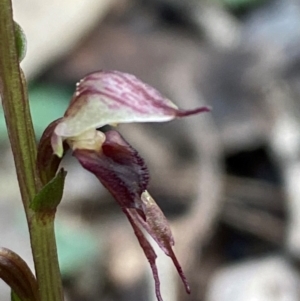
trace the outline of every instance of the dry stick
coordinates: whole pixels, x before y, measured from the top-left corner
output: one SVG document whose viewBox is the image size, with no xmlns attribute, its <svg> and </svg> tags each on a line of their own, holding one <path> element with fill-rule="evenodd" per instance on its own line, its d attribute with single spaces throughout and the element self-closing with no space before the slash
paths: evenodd
<svg viewBox="0 0 300 301">
<path fill-rule="evenodd" d="M 225 202 L 222 210 L 221 219 L 225 223 L 241 231 L 252 234 L 266 241 L 279 245 L 284 242 L 285 228 L 285 221 L 273 213 L 284 213 L 284 197 L 281 189 L 277 186 L 261 180 L 257 180 L 232 176 L 225 176 Z"/>
<path fill-rule="evenodd" d="M 255 206 L 263 209 L 266 211 L 272 211 L 281 212 L 284 208 L 284 194 L 282 189 L 277 185 L 268 182 L 263 180 L 233 176 L 226 175 L 224 179 L 225 193 L 225 197 L 228 202 L 233 202 L 250 206 Z"/>
<path fill-rule="evenodd" d="M 266 241 L 279 246 L 283 245 L 285 234 L 285 222 L 281 219 L 265 211 L 257 209 L 250 208 L 245 208 L 233 202 L 228 202 L 224 208 L 222 215 L 222 221 L 231 226 L 239 230 L 256 236 Z"/>
</svg>

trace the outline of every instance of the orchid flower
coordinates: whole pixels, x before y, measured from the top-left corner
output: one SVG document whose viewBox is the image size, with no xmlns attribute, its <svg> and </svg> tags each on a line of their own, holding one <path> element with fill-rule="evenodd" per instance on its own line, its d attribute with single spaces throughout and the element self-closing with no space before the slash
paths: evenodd
<svg viewBox="0 0 300 301">
<path fill-rule="evenodd" d="M 168 99 L 161 95 L 157 90 L 141 81 L 132 75 L 116 71 L 100 71 L 88 75 L 79 82 L 73 97 L 63 117 L 51 123 L 45 131 L 39 145 L 38 164 L 47 176 L 54 176 L 60 160 L 69 147 L 77 159 L 84 168 L 94 174 L 113 196 L 128 219 L 151 267 L 154 279 L 157 299 L 161 301 L 160 285 L 156 263 L 156 255 L 144 232 L 147 232 L 156 242 L 166 255 L 171 258 L 184 284 L 186 291 L 190 294 L 190 288 L 180 265 L 173 251 L 174 241 L 167 219 L 147 190 L 149 179 L 149 174 L 146 164 L 135 149 L 115 130 L 104 132 L 97 130 L 105 125 L 115 125 L 120 123 L 143 122 L 164 122 L 177 118 L 209 111 L 208 107 L 202 107 L 191 110 L 181 110 Z"/>
</svg>

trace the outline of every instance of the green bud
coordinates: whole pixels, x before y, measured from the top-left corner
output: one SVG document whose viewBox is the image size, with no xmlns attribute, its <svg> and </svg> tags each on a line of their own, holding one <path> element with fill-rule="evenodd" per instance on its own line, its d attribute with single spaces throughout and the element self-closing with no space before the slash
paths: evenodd
<svg viewBox="0 0 300 301">
<path fill-rule="evenodd" d="M 15 36 L 17 51 L 19 62 L 21 62 L 24 58 L 26 54 L 27 48 L 27 42 L 25 34 L 23 30 L 19 24 L 15 22 L 14 21 L 15 29 Z"/>
</svg>

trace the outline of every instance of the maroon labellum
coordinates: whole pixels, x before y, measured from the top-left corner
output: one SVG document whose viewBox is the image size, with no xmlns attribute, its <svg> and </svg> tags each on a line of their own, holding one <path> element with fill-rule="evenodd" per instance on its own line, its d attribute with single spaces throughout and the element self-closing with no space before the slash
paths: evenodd
<svg viewBox="0 0 300 301">
<path fill-rule="evenodd" d="M 142 227 L 150 234 L 167 256 L 171 257 L 184 284 L 187 292 L 190 293 L 190 289 L 185 276 L 179 263 L 172 249 L 174 241 L 168 222 L 166 218 L 156 203 L 147 191 L 149 176 L 147 168 L 143 160 L 139 155 L 122 137 L 117 131 L 106 132 L 106 139 L 102 146 L 102 151 L 96 151 L 79 149 L 74 151 L 73 154 L 79 161 L 84 168 L 93 173 L 110 192 L 119 204 L 129 220 L 149 262 L 152 270 L 155 282 L 156 292 L 158 300 L 162 300 L 159 288 L 160 284 L 158 276 L 157 268 L 155 263 L 156 255 L 153 249 L 141 230 Z"/>
<path fill-rule="evenodd" d="M 72 153 L 78 160 L 84 168 L 93 173 L 115 198 L 121 208 L 134 208 L 138 210 L 141 216 L 145 217 L 144 209 L 144 205 L 140 197 L 142 192 L 146 190 L 149 180 L 149 173 L 143 159 L 139 156 L 138 152 L 129 145 L 121 136 L 117 131 L 109 131 L 105 133 L 106 139 L 102 146 L 102 150 L 98 151 L 81 149 L 77 149 Z"/>
</svg>

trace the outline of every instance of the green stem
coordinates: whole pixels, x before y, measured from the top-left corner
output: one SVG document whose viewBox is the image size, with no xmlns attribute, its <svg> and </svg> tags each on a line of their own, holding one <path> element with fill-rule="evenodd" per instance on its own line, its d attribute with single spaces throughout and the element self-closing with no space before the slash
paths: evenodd
<svg viewBox="0 0 300 301">
<path fill-rule="evenodd" d="M 2 103 L 10 141 L 12 149 L 23 203 L 28 223 L 31 240 L 31 244 L 39 290 L 40 301 L 59 301 L 63 300 L 62 287 L 61 278 L 58 263 L 54 230 L 54 216 L 42 217 L 29 208 L 30 202 L 39 190 L 41 189 L 35 166 L 36 152 L 36 142 L 30 112 L 27 95 L 26 83 L 19 66 L 17 54 L 14 30 L 14 25 L 12 17 L 12 7 L 11 0 L 0 0 L 0 91 L 2 99 Z"/>
<path fill-rule="evenodd" d="M 31 227 L 35 229 L 31 234 L 31 238 L 34 243 L 35 248 L 39 250 L 40 257 L 38 261 L 39 262 L 35 262 L 38 282 L 40 293 L 40 300 L 43 301 L 59 301 L 63 300 L 63 295 L 61 278 L 59 272 L 58 268 L 58 264 L 57 251 L 55 242 L 54 221 L 54 216 L 40 216 L 37 214 L 31 221 Z"/>
</svg>

